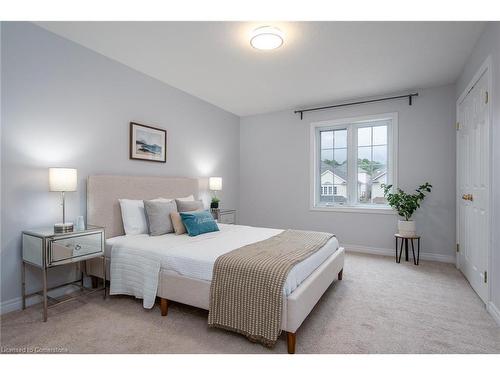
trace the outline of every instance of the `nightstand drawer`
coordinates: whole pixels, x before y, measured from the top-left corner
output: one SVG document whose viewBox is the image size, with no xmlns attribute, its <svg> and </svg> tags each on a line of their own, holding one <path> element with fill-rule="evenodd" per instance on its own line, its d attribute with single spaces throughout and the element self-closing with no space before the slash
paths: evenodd
<svg viewBox="0 0 500 375">
<path fill-rule="evenodd" d="M 48 264 L 51 265 L 57 263 L 64 263 L 71 262 L 73 258 L 77 258 L 92 254 L 103 252 L 102 245 L 102 233 L 94 233 L 96 234 L 91 234 L 66 238 L 51 241 L 49 255 Z"/>
<path fill-rule="evenodd" d="M 223 224 L 235 224 L 236 220 L 236 216 L 235 212 L 230 212 L 232 213 L 221 213 L 220 217 L 219 222 Z"/>
</svg>

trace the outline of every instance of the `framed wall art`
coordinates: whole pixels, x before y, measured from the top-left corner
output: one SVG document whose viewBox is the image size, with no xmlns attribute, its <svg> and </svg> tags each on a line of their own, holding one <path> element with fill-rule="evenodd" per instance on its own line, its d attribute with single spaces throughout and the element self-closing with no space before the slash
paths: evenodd
<svg viewBox="0 0 500 375">
<path fill-rule="evenodd" d="M 163 129 L 158 128 L 133 122 L 130 122 L 130 159 L 152 161 L 166 163 L 167 145 L 167 131 Z"/>
</svg>

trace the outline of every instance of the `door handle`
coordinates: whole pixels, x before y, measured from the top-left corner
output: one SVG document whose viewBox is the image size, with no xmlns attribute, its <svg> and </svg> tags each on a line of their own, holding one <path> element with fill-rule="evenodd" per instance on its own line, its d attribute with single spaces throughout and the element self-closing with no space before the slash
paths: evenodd
<svg viewBox="0 0 500 375">
<path fill-rule="evenodd" d="M 472 194 L 463 194 L 462 197 L 463 200 L 473 201 L 473 197 Z"/>
</svg>

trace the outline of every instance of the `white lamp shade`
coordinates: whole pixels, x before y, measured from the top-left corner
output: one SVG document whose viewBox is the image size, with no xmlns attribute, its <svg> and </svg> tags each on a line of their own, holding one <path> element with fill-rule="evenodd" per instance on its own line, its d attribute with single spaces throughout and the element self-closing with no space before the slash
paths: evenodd
<svg viewBox="0 0 500 375">
<path fill-rule="evenodd" d="M 222 190 L 222 178 L 220 177 L 210 177 L 209 180 L 209 189 L 213 191 L 218 191 Z"/>
<path fill-rule="evenodd" d="M 65 192 L 76 191 L 77 185 L 77 170 L 70 168 L 49 168 L 49 190 L 57 192 Z"/>
</svg>

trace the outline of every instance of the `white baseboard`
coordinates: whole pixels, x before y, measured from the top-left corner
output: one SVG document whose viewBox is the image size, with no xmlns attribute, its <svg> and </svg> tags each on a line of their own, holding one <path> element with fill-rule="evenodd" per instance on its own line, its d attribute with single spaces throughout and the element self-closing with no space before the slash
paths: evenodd
<svg viewBox="0 0 500 375">
<path fill-rule="evenodd" d="M 10 312 L 20 310 L 22 309 L 22 297 L 19 297 L 5 301 L 0 304 L 0 315 Z M 55 289 L 50 292 L 51 297 L 57 298 L 75 291 L 77 288 L 76 286 L 68 285 L 63 287 Z M 26 299 L 26 307 L 42 302 L 42 297 L 38 295 L 34 295 Z"/>
<path fill-rule="evenodd" d="M 487 310 L 499 326 L 500 326 L 500 310 L 490 301 L 486 306 L 486 308 Z"/>
<path fill-rule="evenodd" d="M 345 244 L 341 244 L 348 252 L 354 252 L 370 254 L 378 255 L 395 257 L 395 249 L 379 248 L 359 245 Z M 455 264 L 456 260 L 456 255 L 448 255 L 436 254 L 432 253 L 420 252 L 420 259 L 422 260 L 435 261 Z"/>
</svg>

